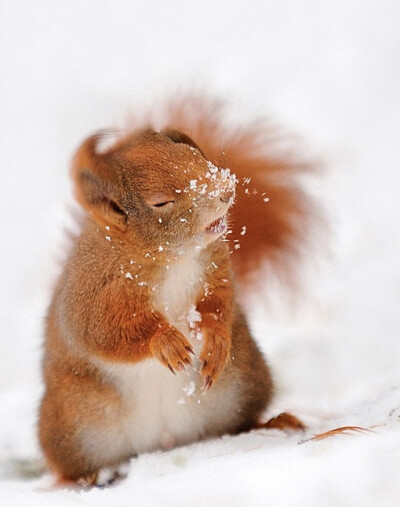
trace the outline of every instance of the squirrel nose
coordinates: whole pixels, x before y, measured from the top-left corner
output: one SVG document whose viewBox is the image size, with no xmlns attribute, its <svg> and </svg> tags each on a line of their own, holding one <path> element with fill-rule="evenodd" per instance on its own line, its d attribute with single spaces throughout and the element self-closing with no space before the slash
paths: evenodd
<svg viewBox="0 0 400 507">
<path fill-rule="evenodd" d="M 229 203 L 230 200 L 233 199 L 234 195 L 234 190 L 230 189 L 227 190 L 221 193 L 219 197 L 221 202 L 222 201 L 224 203 Z"/>
</svg>

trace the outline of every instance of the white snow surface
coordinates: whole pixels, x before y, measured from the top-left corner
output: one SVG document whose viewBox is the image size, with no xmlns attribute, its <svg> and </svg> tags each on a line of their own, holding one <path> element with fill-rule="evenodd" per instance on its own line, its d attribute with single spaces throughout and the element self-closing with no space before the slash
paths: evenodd
<svg viewBox="0 0 400 507">
<path fill-rule="evenodd" d="M 71 0 L 67 2 L 0 0 L 1 233 L 0 311 L 2 336 L 0 363 L 0 505 L 11 506 L 128 506 L 132 505 L 259 506 L 378 506 L 398 505 L 400 494 L 400 226 L 399 172 L 400 162 L 400 3 L 396 0 L 215 1 L 209 2 L 176 1 L 162 2 Z M 317 159 L 328 170 L 311 185 L 330 219 L 329 249 L 325 235 L 317 232 L 312 256 L 302 269 L 302 293 L 294 299 L 267 276 L 263 294 L 257 294 L 249 316 L 255 334 L 272 367 L 277 385 L 276 397 L 265 419 L 285 410 L 296 414 L 309 426 L 305 435 L 262 430 L 233 437 L 227 437 L 132 459 L 127 479 L 109 488 L 86 490 L 54 489 L 49 473 L 30 480 L 21 471 L 21 461 L 28 463 L 40 457 L 35 427 L 41 391 L 40 364 L 43 321 L 55 279 L 66 250 L 65 227 L 73 228 L 68 170 L 72 153 L 82 139 L 99 128 L 125 125 L 133 116 L 173 89 L 185 90 L 199 86 L 233 102 L 232 122 L 240 123 L 261 113 L 299 137 L 298 150 Z M 373 428 L 373 432 L 339 435 L 319 441 L 306 441 L 314 434 L 346 425 Z"/>
</svg>

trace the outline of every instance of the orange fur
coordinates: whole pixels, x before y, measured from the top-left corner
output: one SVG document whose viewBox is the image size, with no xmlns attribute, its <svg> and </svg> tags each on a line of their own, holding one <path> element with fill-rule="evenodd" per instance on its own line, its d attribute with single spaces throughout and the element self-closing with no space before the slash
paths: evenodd
<svg viewBox="0 0 400 507">
<path fill-rule="evenodd" d="M 287 256 L 294 253 L 308 215 L 305 196 L 291 179 L 301 170 L 296 164 L 268 155 L 262 143 L 268 140 L 268 130 L 258 125 L 226 134 L 211 105 L 195 100 L 192 111 L 186 111 L 187 102 L 171 108 L 163 133 L 148 129 L 132 131 L 101 153 L 97 147 L 101 134 L 90 137 L 77 151 L 71 172 L 77 200 L 88 214 L 55 290 L 47 318 L 44 365 L 46 391 L 41 404 L 39 426 L 40 441 L 50 468 L 61 478 L 87 481 L 96 476 L 101 468 L 116 466 L 137 452 L 159 449 L 171 441 L 178 445 L 204 438 L 248 430 L 254 427 L 273 394 L 269 370 L 249 331 L 245 318 L 237 304 L 228 244 L 223 240 L 226 229 L 225 217 L 233 201 L 236 180 L 228 171 L 215 166 L 230 167 L 241 181 L 236 185 L 237 203 L 233 210 L 237 238 L 242 238 L 241 247 L 233 258 L 236 276 L 244 282 L 264 258 L 283 268 L 288 267 Z M 205 395 L 195 403 L 179 406 L 182 389 L 189 397 L 200 390 Z M 250 177 L 258 192 L 247 197 L 242 177 Z M 242 224 L 247 226 L 247 235 L 240 236 Z M 189 375 L 191 382 L 186 385 L 181 374 Z"/>
<path fill-rule="evenodd" d="M 289 413 L 283 412 L 277 416 L 272 418 L 265 423 L 259 423 L 257 426 L 258 429 L 273 429 L 284 430 L 305 431 L 306 427 L 303 422 L 296 417 Z"/>
</svg>

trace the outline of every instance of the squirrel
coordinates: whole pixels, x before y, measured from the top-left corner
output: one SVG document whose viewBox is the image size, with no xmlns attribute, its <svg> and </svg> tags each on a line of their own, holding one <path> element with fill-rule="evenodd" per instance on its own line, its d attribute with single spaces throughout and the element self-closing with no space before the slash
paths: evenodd
<svg viewBox="0 0 400 507">
<path fill-rule="evenodd" d="M 115 469 L 137 454 L 186 444 L 203 439 L 248 431 L 257 426 L 273 395 L 273 384 L 269 367 L 252 336 L 236 294 L 250 289 L 252 276 L 263 260 L 268 260 L 279 269 L 290 270 L 289 261 L 301 243 L 309 212 L 307 197 L 295 181 L 303 166 L 271 154 L 268 128 L 258 123 L 232 132 L 218 117 L 218 109 L 211 103 L 193 100 L 189 114 L 184 102 L 169 109 L 164 129 L 141 128 L 120 136 L 111 147 L 100 151 L 101 132 L 90 137 L 80 146 L 74 158 L 71 172 L 76 199 L 86 212 L 79 236 L 75 240 L 55 289 L 46 319 L 43 371 L 45 386 L 39 417 L 39 440 L 49 468 L 59 479 L 94 484 L 102 469 Z M 236 232 L 229 230 L 230 221 L 235 220 Z M 256 190 L 248 191 L 250 178 Z"/>
</svg>

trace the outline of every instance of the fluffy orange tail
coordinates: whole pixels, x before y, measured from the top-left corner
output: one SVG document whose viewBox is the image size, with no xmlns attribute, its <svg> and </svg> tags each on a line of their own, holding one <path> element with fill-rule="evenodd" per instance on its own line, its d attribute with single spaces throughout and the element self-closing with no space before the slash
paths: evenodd
<svg viewBox="0 0 400 507">
<path fill-rule="evenodd" d="M 264 122 L 255 122 L 248 127 L 234 128 L 226 117 L 225 105 L 217 100 L 209 99 L 202 96 L 188 96 L 170 101 L 157 127 L 179 130 L 190 136 L 200 147 L 208 159 L 219 167 L 229 167 L 237 176 L 239 180 L 235 205 L 232 209 L 232 232 L 228 237 L 233 255 L 232 260 L 236 278 L 242 289 L 256 280 L 262 263 L 267 263 L 278 276 L 293 281 L 294 268 L 307 238 L 310 226 L 315 216 L 313 203 L 300 184 L 299 178 L 314 167 L 310 164 L 301 163 L 292 156 L 280 149 L 284 137 L 279 138 L 277 130 Z M 155 117 L 153 123 L 158 123 Z"/>
</svg>

